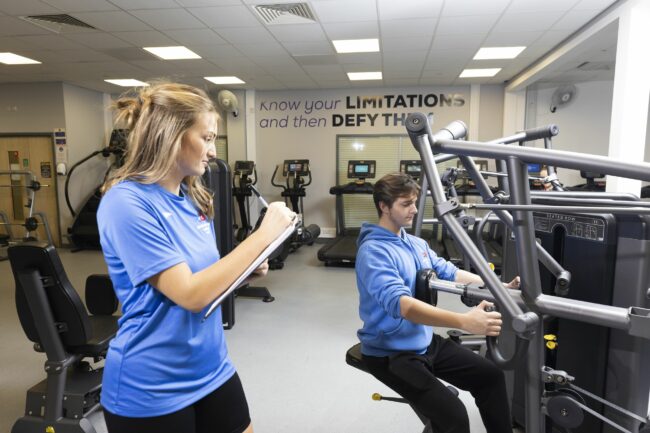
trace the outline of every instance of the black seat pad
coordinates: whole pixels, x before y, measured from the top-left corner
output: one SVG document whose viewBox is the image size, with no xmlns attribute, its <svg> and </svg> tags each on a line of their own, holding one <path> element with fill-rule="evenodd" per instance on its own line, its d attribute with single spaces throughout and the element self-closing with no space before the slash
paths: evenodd
<svg viewBox="0 0 650 433">
<path fill-rule="evenodd" d="M 357 344 L 351 347 L 346 353 L 346 363 L 365 372 L 368 372 L 367 366 L 363 360 L 361 350 L 361 343 L 357 343 Z"/>
<path fill-rule="evenodd" d="M 110 341 L 116 334 L 118 327 L 117 321 L 119 317 L 115 316 L 99 315 L 95 316 L 88 316 L 92 331 L 92 338 L 90 338 L 86 344 L 67 348 L 71 353 L 78 354 L 83 354 L 87 356 L 103 356 L 106 352 Z"/>
</svg>

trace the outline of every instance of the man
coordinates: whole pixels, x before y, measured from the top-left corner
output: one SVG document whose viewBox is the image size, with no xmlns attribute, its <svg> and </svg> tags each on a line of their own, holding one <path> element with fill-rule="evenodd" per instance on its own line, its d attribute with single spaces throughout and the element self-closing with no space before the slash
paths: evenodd
<svg viewBox="0 0 650 433">
<path fill-rule="evenodd" d="M 452 264 L 436 256 L 425 241 L 406 233 L 403 228 L 411 225 L 417 212 L 416 201 L 419 190 L 418 185 L 409 175 L 398 173 L 384 176 L 375 184 L 373 197 L 379 216 L 378 224 L 364 224 L 359 235 L 356 263 L 357 284 L 360 295 L 360 316 L 364 324 L 358 332 L 364 360 L 375 377 L 404 397 L 418 412 L 429 420 L 435 432 L 470 433 L 468 414 L 464 406 L 439 379 L 470 392 L 475 400 L 488 433 L 512 433 L 511 420 L 503 372 L 490 361 L 451 341 L 434 334 L 432 326 L 457 328 L 476 334 L 499 336 L 502 322 L 500 313 L 485 311 L 492 304 L 485 302 L 465 313 L 457 313 L 438 308 L 414 298 L 417 270 L 431 267 L 441 279 L 465 283 L 484 283 L 478 275 L 458 269 Z M 518 277 L 506 286 L 513 288 L 519 287 Z"/>
</svg>

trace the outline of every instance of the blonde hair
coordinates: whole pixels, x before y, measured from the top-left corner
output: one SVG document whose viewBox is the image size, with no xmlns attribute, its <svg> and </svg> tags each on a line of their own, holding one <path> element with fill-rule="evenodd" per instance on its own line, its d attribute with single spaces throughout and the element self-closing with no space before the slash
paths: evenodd
<svg viewBox="0 0 650 433">
<path fill-rule="evenodd" d="M 186 131 L 193 126 L 199 115 L 206 113 L 217 113 L 213 103 L 204 91 L 191 86 L 177 83 L 160 82 L 151 84 L 138 90 L 135 95 L 123 95 L 111 105 L 116 114 L 115 124 L 128 129 L 127 146 L 123 165 L 108 176 L 101 190 L 105 194 L 111 187 L 124 180 L 130 180 L 145 184 L 152 184 L 161 180 L 174 168 L 181 146 L 182 139 Z M 210 218 L 214 218 L 213 194 L 204 186 L 199 176 L 189 176 L 182 181 L 186 188 L 184 192 L 188 195 L 200 212 Z"/>
</svg>

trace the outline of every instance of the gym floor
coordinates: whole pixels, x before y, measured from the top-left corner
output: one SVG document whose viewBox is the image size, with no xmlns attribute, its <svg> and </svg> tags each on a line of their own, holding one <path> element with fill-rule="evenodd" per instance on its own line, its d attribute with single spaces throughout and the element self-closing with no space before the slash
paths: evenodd
<svg viewBox="0 0 650 433">
<path fill-rule="evenodd" d="M 345 364 L 345 351 L 357 342 L 356 331 L 360 325 L 357 310 L 358 300 L 353 269 L 325 267 L 315 258 L 320 244 L 303 247 L 288 257 L 284 269 L 271 272 L 257 284 L 267 286 L 276 300 L 269 304 L 256 299 L 240 298 L 236 300 L 235 326 L 226 332 L 229 351 L 242 379 L 249 403 L 256 433 L 333 433 L 371 432 L 375 433 L 422 432 L 422 424 L 407 404 L 372 401 L 370 397 L 375 391 L 387 396 L 395 394 L 371 376 Z M 23 414 L 26 390 L 45 377 L 43 369 L 44 355 L 33 351 L 19 324 L 14 301 L 14 284 L 8 261 L 0 262 L 0 340 L 3 346 L 0 355 L 0 432 L 9 432 L 14 421 Z M 82 296 L 86 276 L 93 273 L 106 273 L 106 268 L 100 251 L 85 251 L 74 253 L 62 248 L 59 252 L 70 281 Z M 473 433 L 485 433 L 477 410 L 469 393 L 461 392 L 461 396 L 468 409 Z M 439 305 L 457 311 L 467 310 L 453 295 L 440 294 Z M 101 416 L 93 419 L 98 433 L 106 432 Z M 438 332 L 444 335 L 445 329 Z"/>
</svg>

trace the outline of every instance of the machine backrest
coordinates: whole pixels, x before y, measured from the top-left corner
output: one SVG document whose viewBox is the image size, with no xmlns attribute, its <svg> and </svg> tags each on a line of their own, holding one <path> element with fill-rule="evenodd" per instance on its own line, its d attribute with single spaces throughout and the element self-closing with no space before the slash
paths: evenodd
<svg viewBox="0 0 650 433">
<path fill-rule="evenodd" d="M 26 291 L 44 290 L 54 319 L 60 332 L 61 340 L 64 346 L 76 346 L 86 344 L 92 336 L 92 330 L 86 309 L 78 294 L 69 281 L 59 257 L 54 247 L 48 244 L 39 242 L 29 242 L 13 246 L 8 249 L 8 254 L 16 285 L 15 293 L 17 311 L 23 329 L 29 340 L 41 344 L 35 321 L 35 315 L 40 316 L 37 311 L 32 311 L 27 300 Z M 41 279 L 48 280 L 45 284 L 34 287 L 23 287 L 20 282 L 19 275 L 28 273 L 37 271 Z"/>
</svg>

